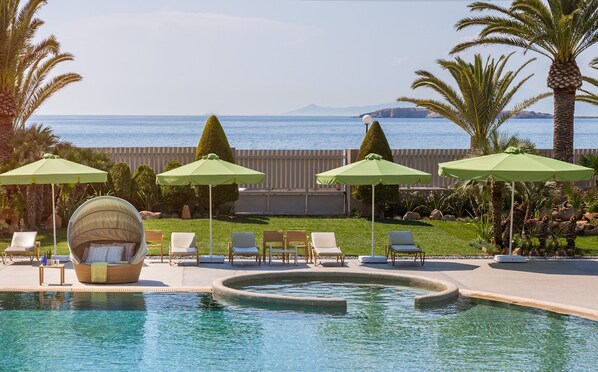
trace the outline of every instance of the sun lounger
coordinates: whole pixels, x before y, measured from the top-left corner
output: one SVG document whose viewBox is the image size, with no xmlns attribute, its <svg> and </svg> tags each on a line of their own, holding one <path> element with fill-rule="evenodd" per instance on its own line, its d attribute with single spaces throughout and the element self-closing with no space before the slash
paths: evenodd
<svg viewBox="0 0 598 372">
<path fill-rule="evenodd" d="M 32 264 L 34 256 L 39 262 L 39 242 L 36 242 L 37 232 L 14 232 L 10 246 L 5 249 L 2 259 L 3 264 L 6 264 L 6 260 L 7 256 L 9 257 L 11 262 L 13 260 L 13 256 L 29 256 Z"/>
<path fill-rule="evenodd" d="M 171 235 L 171 239 L 169 249 L 169 264 L 172 265 L 172 256 L 196 256 L 196 264 L 199 265 L 199 256 L 197 246 L 195 233 L 183 232 L 173 232 Z"/>
<path fill-rule="evenodd" d="M 415 245 L 411 231 L 391 231 L 388 233 L 389 243 L 385 248 L 386 254 L 387 257 L 391 257 L 393 266 L 394 266 L 397 254 L 413 254 L 415 262 L 419 256 L 422 267 L 424 265 L 425 259 L 425 252 Z"/>
<path fill-rule="evenodd" d="M 336 242 L 335 235 L 333 232 L 313 232 L 311 235 L 311 242 L 310 242 L 312 254 L 314 258 L 314 264 L 317 265 L 317 261 L 318 257 L 335 257 L 338 263 L 340 258 L 341 266 L 344 266 L 344 254 L 338 246 Z"/>
<path fill-rule="evenodd" d="M 256 261 L 261 266 L 261 256 L 256 244 L 255 238 L 255 234 L 251 232 L 232 232 L 231 235 L 231 241 L 229 241 L 228 250 L 229 260 L 233 266 L 234 262 L 234 256 L 251 257 L 256 256 Z"/>
</svg>

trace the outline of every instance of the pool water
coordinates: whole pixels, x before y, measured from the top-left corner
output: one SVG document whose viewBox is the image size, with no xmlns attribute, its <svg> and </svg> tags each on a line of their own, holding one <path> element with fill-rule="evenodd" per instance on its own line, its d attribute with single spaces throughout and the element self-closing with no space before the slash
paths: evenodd
<svg viewBox="0 0 598 372">
<path fill-rule="evenodd" d="M 0 370 L 108 370 L 125 371 L 148 370 L 221 370 L 225 371 L 370 370 L 531 370 L 590 371 L 598 365 L 598 323 L 583 319 L 534 310 L 463 299 L 440 308 L 414 309 L 413 298 L 422 292 L 409 288 L 375 285 L 339 283 L 300 283 L 291 282 L 260 289 L 275 293 L 314 294 L 348 298 L 348 309 L 346 314 L 314 313 L 270 310 L 218 304 L 208 293 L 0 293 L 0 335 L 2 355 Z"/>
</svg>

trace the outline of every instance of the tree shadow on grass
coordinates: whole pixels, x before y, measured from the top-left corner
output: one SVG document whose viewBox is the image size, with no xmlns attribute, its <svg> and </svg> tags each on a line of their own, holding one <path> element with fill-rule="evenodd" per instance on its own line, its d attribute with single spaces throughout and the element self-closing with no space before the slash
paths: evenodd
<svg viewBox="0 0 598 372">
<path fill-rule="evenodd" d="M 431 224 L 423 221 L 416 221 L 394 220 L 390 220 L 384 219 L 382 220 L 375 220 L 376 223 L 387 225 L 406 226 L 429 227 L 433 227 L 435 226 Z"/>
</svg>

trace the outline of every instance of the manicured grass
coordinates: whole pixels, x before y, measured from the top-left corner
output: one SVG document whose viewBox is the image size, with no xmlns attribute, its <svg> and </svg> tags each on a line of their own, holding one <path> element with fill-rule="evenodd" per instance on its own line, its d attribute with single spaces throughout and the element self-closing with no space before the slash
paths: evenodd
<svg viewBox="0 0 598 372">
<path fill-rule="evenodd" d="M 315 231 L 330 231 L 336 233 L 337 242 L 345 253 L 353 256 L 370 254 L 371 240 L 371 224 L 369 219 L 339 218 L 243 216 L 238 216 L 233 219 L 221 220 L 215 219 L 213 224 L 214 254 L 225 254 L 231 232 L 255 232 L 260 248 L 262 232 L 268 230 L 280 230 L 303 229 L 309 233 Z M 472 256 L 484 254 L 478 249 L 469 245 L 476 238 L 473 226 L 467 222 L 430 221 L 428 220 L 416 221 L 379 220 L 375 224 L 375 246 L 376 254 L 382 255 L 387 241 L 387 232 L 393 230 L 412 230 L 416 243 L 423 248 L 428 256 Z M 196 232 L 201 255 L 207 253 L 209 245 L 209 224 L 207 218 L 189 220 L 171 219 L 150 220 L 144 221 L 146 229 L 162 230 L 165 236 L 164 249 L 167 253 L 171 231 Z M 585 255 L 598 255 L 598 237 L 578 237 L 577 244 Z M 51 231 L 39 231 L 38 237 L 45 251 L 52 250 L 52 235 Z M 58 254 L 68 254 L 66 239 L 66 229 L 58 229 Z M 5 236 L 0 241 L 0 250 L 10 244 L 10 236 Z M 149 254 L 154 255 L 159 253 L 159 249 L 153 247 Z"/>
</svg>

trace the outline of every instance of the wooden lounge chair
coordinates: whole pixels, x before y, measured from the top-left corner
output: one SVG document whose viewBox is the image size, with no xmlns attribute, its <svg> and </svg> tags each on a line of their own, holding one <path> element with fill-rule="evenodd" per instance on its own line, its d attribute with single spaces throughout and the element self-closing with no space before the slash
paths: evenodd
<svg viewBox="0 0 598 372">
<path fill-rule="evenodd" d="M 14 232 L 10 246 L 6 248 L 3 254 L 2 259 L 3 264 L 6 264 L 6 260 L 7 256 L 13 261 L 13 256 L 29 256 L 32 264 L 34 256 L 39 262 L 39 251 L 40 243 L 36 241 L 37 232 Z"/>
<path fill-rule="evenodd" d="M 228 249 L 229 260 L 233 266 L 235 256 L 250 257 L 256 256 L 256 261 L 260 266 L 261 264 L 262 255 L 260 253 L 255 241 L 255 237 L 254 233 L 250 232 L 232 232 L 231 235 L 231 242 L 229 240 Z"/>
<path fill-rule="evenodd" d="M 163 234 L 161 230 L 145 230 L 144 234 L 145 236 L 145 240 L 147 244 L 148 248 L 160 248 L 160 262 L 163 262 L 163 238 L 164 238 Z"/>
<path fill-rule="evenodd" d="M 268 250 L 269 263 L 271 266 L 273 254 L 281 254 L 283 263 L 285 262 L 290 262 L 289 256 L 294 255 L 294 262 L 297 266 L 297 248 L 292 248 L 287 245 L 282 231 L 263 231 L 263 246 L 264 252 Z"/>
<path fill-rule="evenodd" d="M 424 265 L 425 259 L 425 252 L 415 245 L 411 231 L 389 231 L 388 236 L 389 240 L 389 244 L 385 246 L 386 257 L 391 257 L 393 266 L 395 265 L 396 255 L 399 254 L 414 254 L 414 263 L 419 256 L 422 267 Z"/>
<path fill-rule="evenodd" d="M 335 257 L 338 263 L 340 258 L 341 266 L 344 266 L 345 255 L 338 246 L 336 242 L 335 235 L 333 232 L 312 232 L 311 236 L 311 240 L 310 244 L 313 258 L 314 258 L 314 264 L 317 265 L 317 261 L 318 257 Z"/>
<path fill-rule="evenodd" d="M 183 232 L 173 232 L 171 235 L 171 239 L 169 247 L 169 265 L 172 265 L 172 256 L 196 256 L 196 265 L 199 265 L 199 256 L 197 246 L 195 233 Z"/>
<path fill-rule="evenodd" d="M 306 264 L 310 260 L 310 256 L 307 231 L 303 230 L 288 230 L 287 233 L 287 240 L 286 238 L 287 247 L 293 247 L 304 250 L 304 256 Z"/>
</svg>

